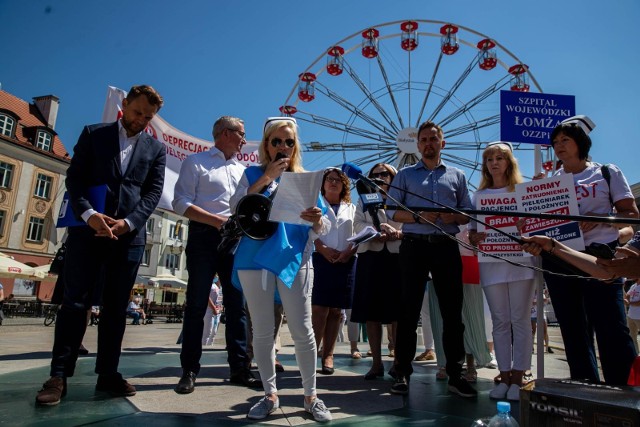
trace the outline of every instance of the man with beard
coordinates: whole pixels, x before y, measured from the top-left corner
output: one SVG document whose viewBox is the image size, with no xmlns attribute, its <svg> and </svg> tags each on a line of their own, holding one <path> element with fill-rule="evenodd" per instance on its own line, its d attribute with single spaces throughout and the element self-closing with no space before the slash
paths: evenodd
<svg viewBox="0 0 640 427">
<path fill-rule="evenodd" d="M 400 248 L 401 288 L 401 299 L 402 315 L 398 319 L 394 368 L 396 380 L 391 389 L 392 394 L 406 395 L 409 391 L 409 379 L 413 371 L 411 363 L 416 351 L 416 331 L 427 280 L 432 277 L 443 319 L 443 346 L 447 361 L 446 370 L 449 377 L 449 391 L 464 397 L 476 397 L 477 393 L 460 374 L 465 353 L 463 340 L 462 305 L 463 300 L 462 263 L 457 243 L 453 236 L 459 232 L 459 226 L 468 223 L 469 219 L 463 215 L 454 213 L 424 212 L 419 208 L 441 207 L 430 200 L 458 209 L 471 209 L 472 205 L 463 172 L 442 162 L 440 154 L 445 145 L 442 128 L 429 120 L 419 126 L 417 146 L 423 159 L 415 165 L 401 170 L 394 179 L 389 194 L 389 200 L 397 200 L 413 211 L 386 211 L 391 219 L 403 223 L 403 238 Z"/>
<path fill-rule="evenodd" d="M 47 406 L 57 405 L 67 392 L 67 378 L 73 376 L 80 346 L 87 326 L 87 313 L 101 280 L 108 284 L 108 291 L 103 294 L 101 319 L 98 331 L 98 348 L 95 371 L 98 375 L 96 390 L 116 396 L 133 396 L 136 392 L 135 387 L 127 382 L 117 370 L 126 322 L 126 308 L 144 250 L 146 239 L 146 221 L 157 206 L 162 193 L 165 169 L 165 147 L 144 131 L 163 104 L 163 98 L 150 86 L 133 86 L 122 103 L 122 118 L 116 122 L 86 126 L 76 144 L 65 182 L 69 196 L 69 201 L 77 220 L 82 219 L 87 225 L 69 227 L 63 271 L 64 281 L 64 298 L 57 316 L 51 366 L 50 378 L 36 396 L 36 404 Z M 92 195 L 97 187 L 105 189 L 104 212 L 96 212 L 99 202 Z"/>
<path fill-rule="evenodd" d="M 247 315 L 243 293 L 232 285 L 231 276 L 234 256 L 217 252 L 217 248 L 221 241 L 220 229 L 231 214 L 229 203 L 230 197 L 234 194 L 245 168 L 235 157 L 246 142 L 243 120 L 235 117 L 223 116 L 216 121 L 213 127 L 214 146 L 209 150 L 189 156 L 183 163 L 175 187 L 173 205 L 175 212 L 190 219 L 186 250 L 188 278 L 181 355 L 182 376 L 175 389 L 176 393 L 187 394 L 194 391 L 195 381 L 200 369 L 200 360 L 202 353 L 202 338 L 205 314 L 214 277 L 218 274 L 223 293 L 226 319 L 225 333 L 230 371 L 230 382 L 250 387 L 261 388 L 263 382 L 253 377 L 249 369 L 250 360 L 247 354 Z"/>
</svg>

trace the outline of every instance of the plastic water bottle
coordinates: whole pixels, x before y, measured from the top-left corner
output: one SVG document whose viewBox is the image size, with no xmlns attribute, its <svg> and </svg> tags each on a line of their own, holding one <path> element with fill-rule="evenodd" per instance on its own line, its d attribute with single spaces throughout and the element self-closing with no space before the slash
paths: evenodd
<svg viewBox="0 0 640 427">
<path fill-rule="evenodd" d="M 509 402 L 503 402 L 501 401 L 497 403 L 497 407 L 498 413 L 490 419 L 488 426 L 491 427 L 519 427 L 518 423 L 510 414 L 511 407 Z"/>
</svg>

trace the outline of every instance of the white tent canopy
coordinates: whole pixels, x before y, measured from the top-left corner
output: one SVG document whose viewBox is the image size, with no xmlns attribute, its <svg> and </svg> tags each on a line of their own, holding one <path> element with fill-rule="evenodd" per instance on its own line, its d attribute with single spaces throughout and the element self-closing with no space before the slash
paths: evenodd
<svg viewBox="0 0 640 427">
<path fill-rule="evenodd" d="M 43 276 L 45 277 L 41 279 L 43 281 L 54 282 L 57 280 L 58 276 L 59 275 L 49 272 L 51 264 L 47 264 L 45 265 L 34 267 L 37 276 L 40 272 L 45 275 Z"/>
<path fill-rule="evenodd" d="M 159 284 L 159 287 L 167 287 L 174 288 L 178 290 L 182 289 L 182 290 L 186 289 L 187 284 L 188 283 L 171 274 L 160 274 L 160 275 L 148 278 L 151 282 Z"/>
<path fill-rule="evenodd" d="M 13 278 L 17 278 L 37 280 L 43 279 L 47 274 L 34 268 L 19 262 L 8 255 L 0 252 L 0 277 Z"/>
</svg>

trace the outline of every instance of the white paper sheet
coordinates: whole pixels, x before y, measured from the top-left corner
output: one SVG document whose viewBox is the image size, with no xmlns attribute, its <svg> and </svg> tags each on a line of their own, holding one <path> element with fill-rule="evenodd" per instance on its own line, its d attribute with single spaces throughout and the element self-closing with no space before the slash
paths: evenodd
<svg viewBox="0 0 640 427">
<path fill-rule="evenodd" d="M 269 221 L 281 222 L 293 224 L 310 225 L 311 223 L 300 218 L 300 213 L 305 210 L 316 206 L 324 172 L 322 170 L 315 172 L 306 172 L 300 173 L 284 172 L 282 176 L 275 196 L 273 200 L 269 217 Z"/>
</svg>

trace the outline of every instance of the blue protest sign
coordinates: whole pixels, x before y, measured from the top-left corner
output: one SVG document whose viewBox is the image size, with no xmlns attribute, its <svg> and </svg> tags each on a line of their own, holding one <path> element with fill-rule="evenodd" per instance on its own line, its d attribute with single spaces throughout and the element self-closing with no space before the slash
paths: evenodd
<svg viewBox="0 0 640 427">
<path fill-rule="evenodd" d="M 575 115 L 575 96 L 565 95 L 508 91 L 501 91 L 500 141 L 540 144 L 550 144 L 549 137 L 554 128 L 563 120 Z"/>
</svg>

